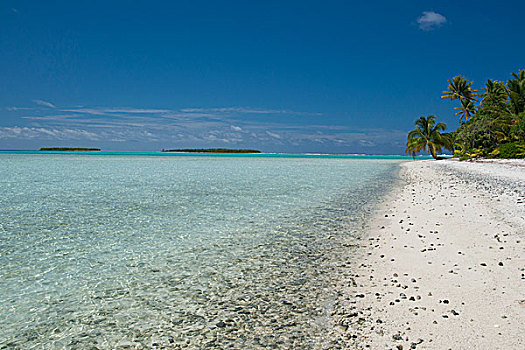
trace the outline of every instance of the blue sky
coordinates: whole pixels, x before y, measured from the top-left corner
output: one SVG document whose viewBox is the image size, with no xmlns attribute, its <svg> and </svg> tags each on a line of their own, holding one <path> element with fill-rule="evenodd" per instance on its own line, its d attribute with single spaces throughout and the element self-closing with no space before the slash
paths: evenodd
<svg viewBox="0 0 525 350">
<path fill-rule="evenodd" d="M 525 8 L 524 1 L 379 1 L 363 2 L 341 1 L 23 1 L 4 0 L 0 4 L 0 149 L 33 149 L 45 146 L 87 146 L 113 150 L 159 150 L 163 148 L 206 147 L 254 148 L 269 152 L 306 152 L 403 154 L 407 132 L 420 115 L 434 114 L 453 129 L 458 125 L 452 102 L 439 99 L 450 77 L 461 74 L 473 80 L 478 88 L 489 78 L 507 80 L 513 71 L 525 68 L 524 28 L 522 18 Z"/>
</svg>

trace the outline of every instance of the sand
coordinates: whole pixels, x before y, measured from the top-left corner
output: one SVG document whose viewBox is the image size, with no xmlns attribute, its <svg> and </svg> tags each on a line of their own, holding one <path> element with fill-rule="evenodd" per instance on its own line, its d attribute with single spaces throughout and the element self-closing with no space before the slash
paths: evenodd
<svg viewBox="0 0 525 350">
<path fill-rule="evenodd" d="M 389 195 L 372 220 L 358 270 L 348 284 L 346 298 L 337 301 L 342 311 L 339 319 L 340 335 L 349 345 L 351 339 L 356 339 L 351 348 L 396 349 L 525 349 L 525 173 L 524 162 L 496 163 L 482 163 L 447 161 L 416 161 L 402 164 L 399 184 Z"/>
</svg>

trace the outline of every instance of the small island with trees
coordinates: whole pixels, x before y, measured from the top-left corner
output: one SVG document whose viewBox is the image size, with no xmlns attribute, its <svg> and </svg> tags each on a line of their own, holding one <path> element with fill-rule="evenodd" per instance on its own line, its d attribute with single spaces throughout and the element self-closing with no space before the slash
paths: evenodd
<svg viewBox="0 0 525 350">
<path fill-rule="evenodd" d="M 437 123 L 434 115 L 423 116 L 415 121 L 416 128 L 408 134 L 406 152 L 413 156 L 422 150 L 436 159 L 443 148 L 450 150 L 459 160 L 465 160 L 477 158 L 525 158 L 525 70 L 521 70 L 517 73 L 511 73 L 511 78 L 506 83 L 489 79 L 483 88 L 484 92 L 480 93 L 471 87 L 473 82 L 461 76 L 457 76 L 448 81 L 448 90 L 443 92 L 442 99 L 458 100 L 459 104 L 455 109 L 459 117 L 460 125 L 457 130 L 450 132 L 444 132 L 448 126 L 441 122 Z"/>
<path fill-rule="evenodd" d="M 82 148 L 64 147 L 44 147 L 39 149 L 41 150 L 39 151 L 101 151 L 101 149 L 97 148 Z"/>
<path fill-rule="evenodd" d="M 210 148 L 208 149 L 178 149 L 166 150 L 164 149 L 160 152 L 170 152 L 191 153 L 260 153 L 262 152 L 258 150 L 244 149 L 237 149 L 215 148 Z"/>
</svg>

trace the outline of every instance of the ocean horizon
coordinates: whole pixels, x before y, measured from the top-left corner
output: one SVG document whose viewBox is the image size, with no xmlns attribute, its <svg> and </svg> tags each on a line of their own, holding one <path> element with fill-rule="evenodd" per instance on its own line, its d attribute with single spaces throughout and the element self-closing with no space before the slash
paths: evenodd
<svg viewBox="0 0 525 350">
<path fill-rule="evenodd" d="M 333 153 L 316 153 L 312 152 L 298 153 L 280 153 L 272 152 L 250 153 L 222 153 L 200 152 L 173 152 L 151 151 L 136 151 L 132 150 L 128 151 L 51 151 L 29 150 L 0 150 L 0 154 L 41 154 L 98 155 L 116 156 L 120 155 L 135 156 L 174 156 L 185 157 L 189 156 L 204 157 L 274 157 L 278 158 L 281 157 L 299 158 L 297 157 L 314 158 L 341 158 L 354 159 L 359 158 L 368 159 L 404 159 L 408 160 L 417 159 L 433 159 L 428 155 L 418 155 L 414 157 L 408 155 L 384 154 L 357 154 L 351 153 L 347 154 Z"/>
</svg>

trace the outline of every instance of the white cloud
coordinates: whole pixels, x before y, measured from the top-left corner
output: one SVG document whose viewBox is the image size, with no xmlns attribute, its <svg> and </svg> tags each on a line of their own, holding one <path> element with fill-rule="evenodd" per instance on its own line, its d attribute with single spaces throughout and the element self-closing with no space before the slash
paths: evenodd
<svg viewBox="0 0 525 350">
<path fill-rule="evenodd" d="M 202 126 L 209 123 L 227 124 L 230 129 L 238 132 L 246 130 L 236 125 L 240 117 L 244 120 L 247 115 L 275 115 L 280 114 L 314 116 L 323 115 L 319 113 L 301 112 L 286 110 L 263 109 L 246 107 L 189 108 L 175 109 L 141 108 L 129 107 L 99 107 L 79 106 L 63 108 L 57 108 L 53 103 L 42 100 L 34 100 L 41 108 L 35 107 L 31 108 L 23 107 L 7 107 L 7 111 L 18 112 L 26 110 L 36 111 L 30 115 L 20 116 L 25 119 L 46 120 L 64 123 L 73 123 L 78 124 L 85 123 L 90 124 L 95 123 L 113 125 L 119 124 L 124 125 L 139 121 L 144 124 L 157 125 L 176 124 L 190 128 L 191 124 Z M 50 110 L 59 111 L 66 115 L 51 116 Z"/>
<path fill-rule="evenodd" d="M 75 108 L 73 109 L 65 109 L 62 111 L 69 112 L 82 113 L 96 115 L 107 115 L 112 113 L 135 114 L 162 114 L 171 112 L 171 110 L 161 109 L 153 109 L 131 108 Z"/>
<path fill-rule="evenodd" d="M 281 139 L 281 136 L 275 133 L 268 131 L 266 131 L 266 134 L 272 137 L 277 139 Z"/>
<path fill-rule="evenodd" d="M 73 115 L 49 115 L 45 116 L 25 116 L 21 117 L 22 119 L 39 120 L 59 121 L 70 119 L 78 117 L 79 116 Z"/>
<path fill-rule="evenodd" d="M 41 100 L 33 100 L 33 102 L 39 105 L 51 108 L 56 108 L 56 106 L 50 102 Z"/>
<path fill-rule="evenodd" d="M 131 108 L 116 108 L 112 109 L 106 109 L 105 111 L 109 113 L 122 113 L 141 114 L 159 114 L 171 112 L 171 110 L 163 109 L 151 109 Z"/>
<path fill-rule="evenodd" d="M 438 28 L 448 21 L 447 20 L 446 17 L 438 13 L 431 11 L 424 11 L 421 16 L 417 20 L 418 25 L 421 30 L 428 31 L 434 30 Z"/>
<path fill-rule="evenodd" d="M 208 112 L 223 113 L 256 114 L 283 114 L 306 115 L 321 115 L 321 113 L 300 112 L 288 110 L 263 109 L 244 107 L 222 107 L 220 108 L 187 108 L 181 109 L 181 112 L 187 113 L 192 112 Z"/>
<path fill-rule="evenodd" d="M 280 110 L 262 109 L 257 109 L 242 107 L 221 107 L 219 108 L 185 108 L 180 110 L 183 112 L 210 112 L 231 113 L 264 114 L 273 114 L 284 113 Z"/>
<path fill-rule="evenodd" d="M 77 129 L 60 129 L 54 128 L 32 127 L 16 127 L 0 127 L 0 139 L 12 138 L 31 139 L 54 139 L 58 140 L 77 139 L 99 140 L 101 138 L 96 134 L 87 130 Z"/>
<path fill-rule="evenodd" d="M 12 107 L 7 107 L 7 110 L 10 111 L 29 110 L 33 110 L 36 108 L 22 107 L 18 107 L 14 106 Z"/>
<path fill-rule="evenodd" d="M 358 141 L 361 146 L 368 147 L 372 147 L 376 146 L 376 143 L 370 140 L 366 139 L 361 139 Z"/>
<path fill-rule="evenodd" d="M 109 115 L 103 110 L 105 109 L 87 108 L 78 108 L 74 109 L 64 109 L 60 111 L 66 112 L 83 114 L 96 115 L 101 116 L 105 116 Z"/>
<path fill-rule="evenodd" d="M 36 106 L 29 112 L 23 113 L 24 107 L 11 107 L 6 109 L 31 124 L 15 127 L 0 127 L 0 137 L 6 144 L 12 140 L 32 140 L 36 142 L 43 140 L 88 140 L 123 142 L 163 142 L 174 142 L 179 146 L 212 147 L 226 145 L 253 146 L 274 148 L 299 147 L 327 149 L 334 146 L 341 149 L 385 147 L 406 136 L 406 132 L 388 130 L 354 129 L 350 126 L 325 124 L 317 118 L 311 118 L 311 122 L 305 125 L 296 121 L 292 122 L 287 118 L 262 118 L 264 113 L 301 114 L 293 111 L 262 109 L 256 109 L 245 107 L 168 109 L 121 107 L 102 107 L 80 106 L 61 108 L 51 108 L 52 103 L 38 100 L 41 107 Z M 260 118 L 250 118 L 250 113 L 260 115 Z"/>
</svg>

